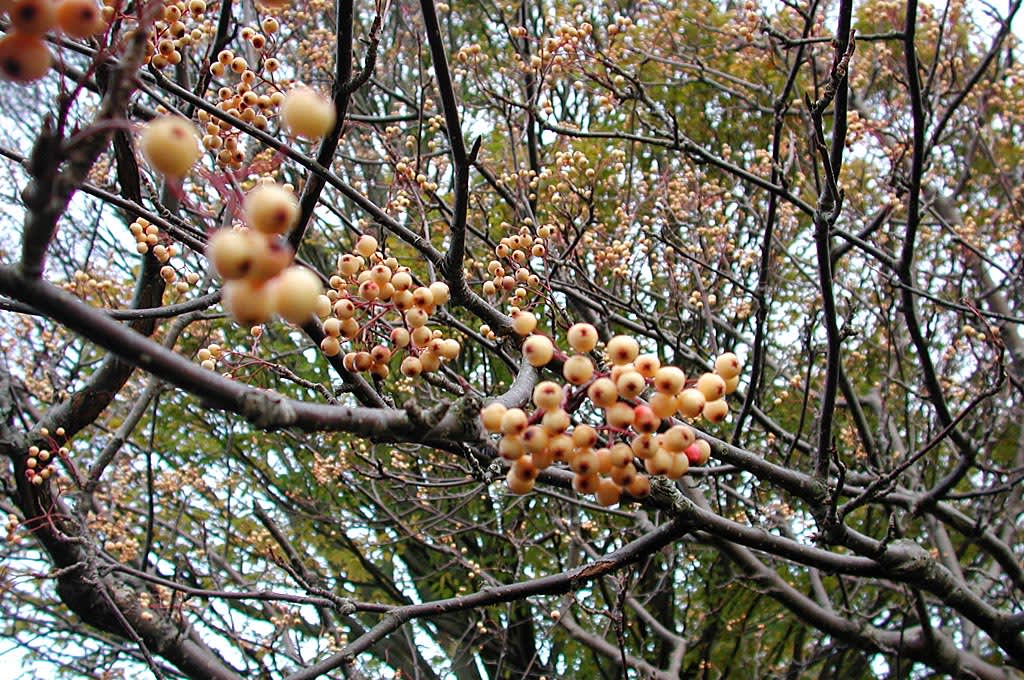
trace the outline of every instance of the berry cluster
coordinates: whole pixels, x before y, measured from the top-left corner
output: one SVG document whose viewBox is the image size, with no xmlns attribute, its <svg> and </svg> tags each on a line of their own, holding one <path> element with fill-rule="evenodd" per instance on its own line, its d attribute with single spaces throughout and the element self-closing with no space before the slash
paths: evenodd
<svg viewBox="0 0 1024 680">
<path fill-rule="evenodd" d="M 17 543 L 19 539 L 16 533 L 18 527 L 20 523 L 19 518 L 13 514 L 8 514 L 6 524 L 5 522 L 6 534 L 6 539 L 9 544 Z"/>
<path fill-rule="evenodd" d="M 443 361 L 455 359 L 461 351 L 460 343 L 428 325 L 431 315 L 449 299 L 449 288 L 444 282 L 436 281 L 428 285 L 417 285 L 411 271 L 396 260 L 378 251 L 378 242 L 374 237 L 364 234 L 358 239 L 352 252 L 342 254 L 337 260 L 337 271 L 330 279 L 322 317 L 325 336 L 320 349 L 329 357 L 342 353 L 341 340 L 357 341 L 362 349 L 347 352 L 343 360 L 345 367 L 353 371 L 369 371 L 383 379 L 389 375 L 388 363 L 397 351 L 402 350 L 406 354 L 400 365 L 400 372 L 408 378 L 438 370 Z M 363 316 L 362 324 L 356 317 Z"/>
<path fill-rule="evenodd" d="M 208 6 L 205 0 L 164 0 L 162 14 L 154 23 L 153 28 L 148 37 L 144 62 L 158 69 L 162 69 L 179 64 L 183 58 L 181 50 L 202 41 L 213 26 L 203 20 Z M 117 5 L 106 0 L 109 4 L 104 10 L 104 14 L 112 18 L 116 15 Z"/>
<path fill-rule="evenodd" d="M 219 89 L 217 107 L 229 115 L 262 130 L 268 129 L 270 119 L 278 109 L 284 126 L 291 134 L 314 140 L 326 135 L 334 125 L 336 114 L 333 103 L 309 88 L 297 87 L 285 94 L 262 75 L 250 70 L 245 59 L 225 49 L 211 68 L 220 65 L 222 71 L 227 67 L 241 76 L 234 88 L 225 86 Z M 200 110 L 197 119 L 206 127 L 202 143 L 205 148 L 216 153 L 216 161 L 221 166 L 240 170 L 246 159 L 244 150 L 240 145 L 241 133 L 226 120 L 214 119 L 208 112 Z M 262 73 L 272 73 L 278 69 L 277 59 L 269 58 L 262 63 Z"/>
<path fill-rule="evenodd" d="M 515 318 L 521 307 L 527 305 L 529 296 L 541 293 L 541 279 L 531 268 L 531 258 L 544 258 L 548 252 L 548 240 L 557 235 L 557 229 L 552 225 L 543 225 L 537 229 L 537 236 L 531 234 L 532 222 L 528 217 L 527 224 L 519 229 L 518 233 L 502 238 L 494 249 L 495 257 L 486 264 L 486 272 L 491 278 L 483 282 L 482 291 L 485 296 L 508 295 L 507 301 L 511 315 Z M 489 327 L 483 325 L 480 333 L 492 340 L 495 336 Z M 471 260 L 467 264 L 467 275 L 470 269 L 481 264 Z M 527 314 L 519 323 L 524 326 L 531 315 Z M 519 334 L 525 335 L 532 331 L 532 328 Z M 511 228 L 507 223 L 502 223 L 502 227 Z"/>
<path fill-rule="evenodd" d="M 15 0 L 10 3 L 0 3 L 0 15 L 6 14 L 12 30 L 0 39 L 0 78 L 21 83 L 31 82 L 42 78 L 48 71 L 52 62 L 52 56 L 43 39 L 43 35 L 49 31 L 56 29 L 73 38 L 87 38 L 103 32 L 107 28 L 99 6 L 92 0 Z"/>
<path fill-rule="evenodd" d="M 638 498 L 649 492 L 649 475 L 663 475 L 673 480 L 685 475 L 691 464 L 704 465 L 711 453 L 710 445 L 685 424 L 675 423 L 663 429 L 663 421 L 677 417 L 722 422 L 730 410 L 723 397 L 737 388 L 740 364 L 733 352 L 718 356 L 714 370 L 690 381 L 679 367 L 662 364 L 655 354 L 641 354 L 637 339 L 622 335 L 611 338 L 604 349 L 610 368 L 599 373 L 589 354 L 597 348 L 598 332 L 591 324 L 579 323 L 568 329 L 567 342 L 576 354 L 566 357 L 561 368 L 565 383 L 542 381 L 533 390 L 534 413 L 493 402 L 483 409 L 481 416 L 485 430 L 501 435 L 498 449 L 501 456 L 512 463 L 507 475 L 508 487 L 515 493 L 529 492 L 540 470 L 562 461 L 575 472 L 574 487 L 580 493 L 595 493 L 599 503 L 606 506 L 617 503 L 623 490 Z M 554 357 L 555 346 L 547 336 L 535 334 L 525 339 L 521 350 L 531 365 L 542 367 Z M 600 426 L 574 422 L 571 413 L 579 412 L 587 401 L 604 419 Z M 529 311 L 513 314 L 514 328 L 523 335 L 533 332 L 537 321 Z M 639 471 L 635 459 L 641 460 L 644 472 Z"/>
<path fill-rule="evenodd" d="M 43 428 L 39 433 L 44 437 L 49 439 L 50 448 L 41 448 L 35 445 L 30 446 L 27 453 L 25 477 L 31 484 L 39 486 L 58 473 L 55 464 L 57 457 L 66 457 L 70 451 L 67 447 L 58 445 L 54 439 L 49 437 L 48 429 Z M 64 439 L 65 433 L 64 428 L 58 428 L 55 433 L 57 437 Z"/>
<path fill-rule="evenodd" d="M 275 313 L 294 324 L 301 324 L 310 320 L 322 291 L 320 280 L 311 270 L 298 266 L 292 266 L 293 251 L 281 235 L 294 226 L 299 216 L 299 204 L 290 187 L 264 181 L 246 194 L 243 203 L 244 220 L 248 228 L 221 229 L 210 237 L 207 247 L 207 256 L 217 272 L 225 281 L 222 300 L 224 308 L 239 323 L 251 325 L 265 322 Z"/>
</svg>

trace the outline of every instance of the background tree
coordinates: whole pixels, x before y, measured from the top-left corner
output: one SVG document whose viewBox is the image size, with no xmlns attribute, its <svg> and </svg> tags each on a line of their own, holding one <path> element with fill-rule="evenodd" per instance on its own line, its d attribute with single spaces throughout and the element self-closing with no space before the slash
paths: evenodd
<svg viewBox="0 0 1024 680">
<path fill-rule="evenodd" d="M 807 2 L 468 3 L 463 5 L 210 0 L 152 2 L 9 0 L 0 4 L 4 106 L 0 288 L 0 450 L 8 537 L 0 570 L 5 636 L 27 666 L 72 676 L 277 677 L 551 678 L 556 677 L 1019 677 L 1024 660 L 1022 500 L 1021 157 L 1024 75 L 1011 25 L 1021 3 Z M 598 408 L 592 380 L 635 360 L 626 338 L 636 339 L 641 374 L 655 375 L 652 358 L 689 376 L 614 387 L 632 408 Z M 744 359 L 733 393 L 694 419 L 676 390 L 695 387 L 712 398 L 731 374 L 727 351 Z M 710 460 L 694 444 L 662 470 L 656 454 L 690 433 L 711 445 Z M 288 115 L 288 96 L 302 83 L 331 101 L 325 115 L 310 95 Z M 192 122 L 163 146 L 155 131 L 172 113 Z M 613 451 L 675 480 L 607 466 Z M 259 204 L 251 191 L 272 180 L 287 198 Z M 576 443 L 556 439 L 559 406 L 569 414 Z M 297 294 L 311 270 L 328 298 Z M 590 349 L 575 323 L 590 324 L 601 342 Z M 620 483 L 580 474 L 583 459 Z M 190 162 L 191 125 L 202 142 Z"/>
</svg>

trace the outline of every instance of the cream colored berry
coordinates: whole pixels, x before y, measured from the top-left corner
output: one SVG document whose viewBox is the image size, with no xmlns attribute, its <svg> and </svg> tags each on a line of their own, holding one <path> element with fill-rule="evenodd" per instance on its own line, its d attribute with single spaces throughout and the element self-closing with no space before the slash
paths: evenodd
<svg viewBox="0 0 1024 680">
<path fill-rule="evenodd" d="M 200 138 L 191 122 L 180 116 L 164 116 L 155 119 L 145 126 L 139 143 L 143 153 L 150 165 L 159 172 L 170 177 L 179 178 L 186 175 L 202 153 Z"/>
<path fill-rule="evenodd" d="M 280 185 L 272 183 L 264 183 L 254 188 L 245 197 L 243 207 L 245 221 L 253 229 L 260 232 L 270 234 L 283 234 L 294 226 L 299 216 L 299 201 L 291 191 Z"/>
<path fill-rule="evenodd" d="M 217 273 L 225 280 L 232 280 L 244 277 L 251 269 L 254 256 L 252 242 L 248 233 L 229 229 L 222 229 L 215 232 L 208 240 L 206 251 L 207 256 Z"/>
<path fill-rule="evenodd" d="M 553 356 L 554 347 L 552 341 L 544 335 L 533 335 L 526 339 L 522 346 L 522 351 L 528 362 L 535 367 L 540 367 L 549 363 Z"/>
<path fill-rule="evenodd" d="M 333 102 L 322 96 L 311 89 L 302 87 L 291 90 L 286 96 L 281 107 L 281 116 L 286 127 L 292 134 L 310 139 L 318 139 L 328 134 L 336 123 L 336 112 Z"/>
<path fill-rule="evenodd" d="M 725 380 L 719 375 L 711 373 L 705 373 L 698 379 L 696 387 L 704 396 L 707 401 L 713 401 L 719 399 L 724 396 L 726 387 Z"/>
<path fill-rule="evenodd" d="M 700 415 L 703 409 L 706 400 L 702 392 L 695 388 L 689 388 L 682 391 L 676 398 L 678 411 L 682 415 L 687 417 L 694 418 Z"/>
<path fill-rule="evenodd" d="M 563 364 L 563 377 L 570 383 L 574 385 L 581 385 L 590 380 L 594 372 L 594 366 L 589 357 L 581 354 L 570 356 Z"/>
<path fill-rule="evenodd" d="M 364 234 L 359 237 L 355 246 L 355 251 L 363 257 L 368 258 L 372 256 L 378 249 L 378 240 L 372 236 L 367 234 Z"/>
<path fill-rule="evenodd" d="M 614 365 L 624 365 L 633 361 L 637 356 L 639 352 L 639 344 L 635 339 L 629 336 L 619 335 L 610 339 L 606 349 L 608 358 Z"/>
<path fill-rule="evenodd" d="M 740 363 L 738 358 L 733 352 L 721 354 L 715 361 L 715 372 L 727 381 L 737 376 L 740 370 Z"/>
<path fill-rule="evenodd" d="M 504 405 L 499 402 L 492 402 L 481 410 L 481 417 L 485 430 L 496 433 L 501 431 L 501 421 L 508 409 Z"/>
<path fill-rule="evenodd" d="M 578 353 L 584 354 L 593 350 L 597 344 L 598 338 L 597 330 L 593 325 L 586 323 L 578 323 L 570 327 L 567 336 L 568 343 Z"/>
<path fill-rule="evenodd" d="M 272 283 L 270 291 L 274 309 L 281 317 L 297 326 L 310 320 L 316 308 L 318 297 L 322 294 L 323 290 L 320 280 L 312 271 L 303 267 L 293 266 L 285 270 Z"/>
<path fill-rule="evenodd" d="M 563 389 L 559 384 L 552 381 L 541 381 L 535 387 L 533 393 L 533 401 L 536 406 L 541 409 L 548 410 L 559 408 L 563 397 Z"/>
<path fill-rule="evenodd" d="M 226 281 L 223 288 L 222 301 L 225 311 L 233 317 L 239 324 L 250 325 L 264 323 L 269 319 L 273 312 L 272 303 L 266 287 L 245 279 Z"/>
<path fill-rule="evenodd" d="M 512 314 L 512 322 L 514 331 L 519 335 L 524 336 L 528 335 L 536 329 L 537 325 L 537 319 L 533 313 L 524 311 L 520 311 Z"/>
</svg>

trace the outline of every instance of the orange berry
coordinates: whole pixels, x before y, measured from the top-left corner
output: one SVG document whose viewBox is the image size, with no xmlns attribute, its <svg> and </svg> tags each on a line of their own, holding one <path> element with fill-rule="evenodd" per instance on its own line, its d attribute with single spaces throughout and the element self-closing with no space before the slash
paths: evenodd
<svg viewBox="0 0 1024 680">
<path fill-rule="evenodd" d="M 601 478 L 596 491 L 596 498 L 598 503 L 604 507 L 608 507 L 614 505 L 619 502 L 621 494 L 621 488 L 613 480 L 606 478 Z"/>
<path fill-rule="evenodd" d="M 628 493 L 635 498 L 643 498 L 650 494 L 650 481 L 648 475 L 637 474 L 632 481 L 625 485 Z"/>
<path fill-rule="evenodd" d="M 632 463 L 634 456 L 633 452 L 629 445 L 620 442 L 611 447 L 609 451 L 609 458 L 613 468 L 620 468 Z"/>
<path fill-rule="evenodd" d="M 19 33 L 10 33 L 0 38 L 0 78 L 19 83 L 28 83 L 42 78 L 48 71 L 52 62 L 52 56 L 43 40 L 36 36 Z"/>
<path fill-rule="evenodd" d="M 691 427 L 684 425 L 677 425 L 670 428 L 661 435 L 661 445 L 670 452 L 677 453 L 682 452 L 695 441 L 695 433 Z"/>
<path fill-rule="evenodd" d="M 541 422 L 542 427 L 550 434 L 559 434 L 565 432 L 569 427 L 571 420 L 569 414 L 561 408 L 545 412 L 542 417 Z"/>
<path fill-rule="evenodd" d="M 179 178 L 187 174 L 202 152 L 199 136 L 191 122 L 182 117 L 169 115 L 157 118 L 146 125 L 141 135 L 140 144 L 143 153 L 150 164 L 159 172 L 170 177 Z"/>
<path fill-rule="evenodd" d="M 341 351 L 340 341 L 336 338 L 338 337 L 328 336 L 323 338 L 320 344 L 320 347 L 325 356 L 332 357 L 337 356 Z"/>
<path fill-rule="evenodd" d="M 42 35 L 55 26 L 57 21 L 56 6 L 52 0 L 15 0 L 8 9 L 8 17 L 16 33 L 20 33 L 24 35 Z"/>
<path fill-rule="evenodd" d="M 671 417 L 675 413 L 677 406 L 676 399 L 668 394 L 660 392 L 655 392 L 649 399 L 649 404 L 652 410 L 658 417 L 663 419 Z"/>
<path fill-rule="evenodd" d="M 670 453 L 671 463 L 669 470 L 665 473 L 668 478 L 674 480 L 678 479 L 687 473 L 689 469 L 689 461 L 687 457 L 684 453 Z"/>
<path fill-rule="evenodd" d="M 642 459 L 647 459 L 652 455 L 658 447 L 658 442 L 656 438 L 649 434 L 642 434 L 633 438 L 630 443 L 630 447 L 636 456 Z"/>
<path fill-rule="evenodd" d="M 588 396 L 595 406 L 602 408 L 606 408 L 610 407 L 616 403 L 618 399 L 618 392 L 615 384 L 610 378 L 599 378 L 592 383 L 588 389 Z"/>
<path fill-rule="evenodd" d="M 610 472 L 610 477 L 614 482 L 622 487 L 625 487 L 632 483 L 638 472 L 631 460 L 622 466 L 613 466 Z"/>
<path fill-rule="evenodd" d="M 534 479 L 523 479 L 520 475 L 514 468 L 510 468 L 506 477 L 506 483 L 511 493 L 520 495 L 528 493 L 532 490 L 535 482 Z"/>
<path fill-rule="evenodd" d="M 581 475 L 597 474 L 599 463 L 597 456 L 593 449 L 585 448 L 581 449 L 577 449 L 575 453 L 571 455 L 570 466 L 573 471 Z"/>
<path fill-rule="evenodd" d="M 653 387 L 659 392 L 671 395 L 678 394 L 684 386 L 685 382 L 685 375 L 682 370 L 674 366 L 664 366 L 657 370 L 653 378 Z"/>
<path fill-rule="evenodd" d="M 597 444 L 598 438 L 598 433 L 591 425 L 581 424 L 574 428 L 571 436 L 574 444 L 578 448 L 592 448 Z"/>
<path fill-rule="evenodd" d="M 522 456 L 516 460 L 511 469 L 515 476 L 523 480 L 533 481 L 537 476 L 538 470 L 533 461 L 532 456 L 527 454 Z"/>
<path fill-rule="evenodd" d="M 531 454 L 535 454 L 546 449 L 550 438 L 548 434 L 542 426 L 534 425 L 527 428 L 522 435 L 522 440 L 526 448 Z"/>
<path fill-rule="evenodd" d="M 553 459 L 557 461 L 563 461 L 570 455 L 574 448 L 571 437 L 564 434 L 557 434 L 549 437 L 547 448 Z"/>
<path fill-rule="evenodd" d="M 67 35 L 77 38 L 86 38 L 102 33 L 106 26 L 103 20 L 101 10 L 94 0 L 61 0 L 56 7 L 56 21 L 61 30 Z"/>
<path fill-rule="evenodd" d="M 578 474 L 574 475 L 573 484 L 574 490 L 581 494 L 586 494 L 595 493 L 599 487 L 600 481 L 600 477 L 596 474 L 584 475 Z"/>
<path fill-rule="evenodd" d="M 617 402 L 606 409 L 606 419 L 608 424 L 613 427 L 624 429 L 632 426 L 634 422 L 635 416 L 634 410 L 632 406 L 625 402 Z"/>
<path fill-rule="evenodd" d="M 501 418 L 500 427 L 502 433 L 506 435 L 519 435 L 528 427 L 528 418 L 525 412 L 521 409 L 517 408 L 507 410 Z"/>
<path fill-rule="evenodd" d="M 671 470 L 673 462 L 673 458 L 672 454 L 662 448 L 658 448 L 643 462 L 648 473 L 652 475 L 665 475 Z"/>
</svg>

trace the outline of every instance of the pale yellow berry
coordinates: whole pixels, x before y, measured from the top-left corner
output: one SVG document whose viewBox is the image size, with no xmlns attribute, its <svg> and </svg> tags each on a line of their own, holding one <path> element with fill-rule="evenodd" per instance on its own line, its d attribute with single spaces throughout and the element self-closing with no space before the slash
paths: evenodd
<svg viewBox="0 0 1024 680">
<path fill-rule="evenodd" d="M 570 383 L 574 385 L 581 385 L 590 380 L 594 372 L 593 362 L 586 355 L 578 354 L 570 357 L 563 363 L 563 377 Z"/>
<path fill-rule="evenodd" d="M 310 320 L 317 306 L 317 301 L 323 290 L 320 280 L 312 271 L 303 267 L 293 266 L 285 270 L 271 284 L 270 291 L 274 309 L 281 317 L 297 326 Z"/>
<path fill-rule="evenodd" d="M 224 284 L 222 302 L 225 310 L 240 324 L 250 325 L 263 323 L 269 319 L 273 312 L 272 303 L 265 286 L 245 279 L 228 281 Z"/>
<path fill-rule="evenodd" d="M 732 378 L 738 376 L 740 369 L 740 363 L 738 357 L 732 352 L 721 354 L 715 361 L 715 372 L 727 381 Z"/>
<path fill-rule="evenodd" d="M 180 116 L 165 116 L 154 119 L 144 127 L 140 141 L 140 146 L 144 155 L 150 164 L 159 172 L 170 177 L 177 178 L 185 176 L 202 153 L 199 135 L 192 123 Z"/>
<path fill-rule="evenodd" d="M 308 88 L 297 88 L 292 90 L 287 94 L 281 107 L 281 117 L 286 127 L 292 134 L 312 139 L 318 139 L 328 134 L 336 123 L 336 112 L 333 102 Z"/>
<path fill-rule="evenodd" d="M 272 183 L 266 183 L 258 186 L 249 192 L 245 197 L 243 207 L 245 221 L 254 230 L 269 234 L 282 234 L 294 226 L 299 216 L 299 201 L 291 191 L 280 185 Z"/>
<path fill-rule="evenodd" d="M 611 338 L 608 343 L 606 350 L 609 360 L 616 365 L 624 365 L 632 362 L 637 356 L 639 352 L 639 344 L 635 339 L 629 336 L 621 335 Z"/>
<path fill-rule="evenodd" d="M 548 410 L 554 409 L 560 406 L 563 396 L 563 389 L 559 384 L 552 381 L 541 381 L 535 387 L 533 393 L 533 401 L 536 406 L 541 409 Z"/>
<path fill-rule="evenodd" d="M 244 277 L 251 269 L 254 257 L 253 244 L 248 233 L 226 229 L 221 229 L 213 233 L 209 239 L 206 250 L 207 257 L 218 274 L 225 280 L 232 280 Z"/>
<path fill-rule="evenodd" d="M 532 335 L 523 342 L 522 349 L 523 354 L 531 365 L 535 367 L 540 367 L 545 365 L 550 362 L 553 356 L 554 348 L 552 341 L 548 337 L 541 335 Z"/>
<path fill-rule="evenodd" d="M 524 311 L 520 311 L 512 315 L 513 328 L 516 333 L 522 336 L 528 335 L 536 329 L 537 325 L 537 319 L 533 313 Z"/>
<path fill-rule="evenodd" d="M 707 401 L 702 410 L 702 414 L 704 418 L 713 423 L 718 423 L 724 421 L 730 411 L 727 402 L 723 398 L 711 401 Z"/>
<path fill-rule="evenodd" d="M 499 402 L 492 402 L 481 410 L 481 417 L 485 430 L 496 433 L 501 431 L 501 422 L 503 417 L 508 409 L 504 405 Z"/>
<path fill-rule="evenodd" d="M 359 237 L 355 246 L 356 252 L 363 257 L 369 258 L 378 250 L 378 240 L 372 236 L 367 234 L 364 234 Z"/>
<path fill-rule="evenodd" d="M 713 401 L 719 399 L 724 396 L 726 387 L 724 379 L 719 375 L 711 373 L 705 373 L 698 379 L 696 387 L 703 395 L 707 401 Z"/>
<path fill-rule="evenodd" d="M 598 338 L 597 330 L 593 325 L 586 323 L 579 323 L 571 326 L 567 334 L 567 339 L 571 347 L 578 353 L 584 354 L 593 350 L 597 344 Z"/>
<path fill-rule="evenodd" d="M 694 418 L 700 415 L 703 409 L 706 400 L 702 392 L 695 388 L 689 388 L 682 391 L 676 398 L 679 413 L 687 417 Z"/>
</svg>

